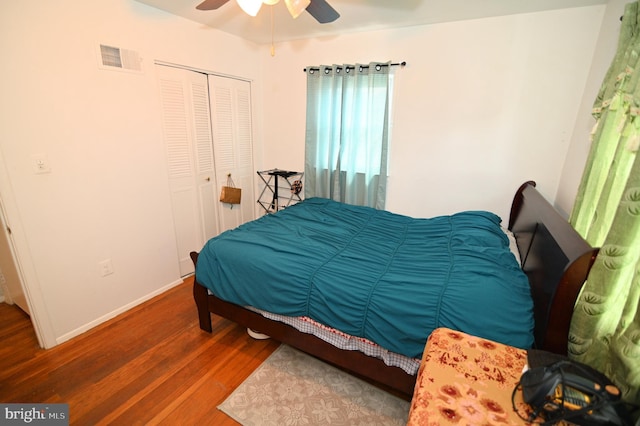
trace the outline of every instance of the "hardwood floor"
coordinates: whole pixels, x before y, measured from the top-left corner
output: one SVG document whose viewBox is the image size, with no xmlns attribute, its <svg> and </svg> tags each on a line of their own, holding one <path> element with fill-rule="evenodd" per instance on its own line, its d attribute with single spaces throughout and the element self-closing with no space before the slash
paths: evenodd
<svg viewBox="0 0 640 426">
<path fill-rule="evenodd" d="M 271 340 L 259 341 L 250 338 L 244 328 L 213 315 L 213 334 L 199 330 L 196 311 L 192 296 L 192 278 L 182 284 L 151 300 L 69 341 L 49 350 L 39 348 L 29 318 L 16 307 L 0 303 L 0 402 L 69 403 L 70 424 L 79 425 L 117 424 L 122 425 L 233 425 L 238 424 L 216 408 L 253 370 L 277 348 L 278 343 Z"/>
</svg>

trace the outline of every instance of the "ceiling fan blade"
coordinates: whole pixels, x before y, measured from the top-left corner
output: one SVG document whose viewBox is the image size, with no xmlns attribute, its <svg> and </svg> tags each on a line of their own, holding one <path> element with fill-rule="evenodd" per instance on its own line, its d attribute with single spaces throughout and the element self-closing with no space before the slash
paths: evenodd
<svg viewBox="0 0 640 426">
<path fill-rule="evenodd" d="M 230 0 L 205 0 L 197 6 L 196 5 L 196 9 L 201 10 L 213 10 L 217 9 L 227 3 Z"/>
<path fill-rule="evenodd" d="M 339 13 L 332 7 L 328 4 L 326 0 L 311 0 L 311 2 L 305 10 L 314 17 L 321 24 L 333 22 L 340 17 Z"/>
</svg>

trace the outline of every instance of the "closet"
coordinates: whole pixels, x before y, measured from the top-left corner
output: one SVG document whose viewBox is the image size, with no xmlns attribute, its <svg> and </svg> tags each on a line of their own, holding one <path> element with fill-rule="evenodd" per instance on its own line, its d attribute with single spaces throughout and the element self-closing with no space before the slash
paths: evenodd
<svg viewBox="0 0 640 426">
<path fill-rule="evenodd" d="M 218 76 L 183 68 L 158 64 L 156 68 L 159 82 L 164 140 L 167 154 L 167 169 L 181 277 L 190 274 L 194 269 L 189 255 L 190 251 L 199 251 L 207 240 L 218 234 L 255 218 L 252 130 L 251 83 L 240 79 Z M 237 187 L 242 189 L 241 205 L 226 205 L 219 202 L 220 188 L 226 184 L 229 173 Z"/>
</svg>

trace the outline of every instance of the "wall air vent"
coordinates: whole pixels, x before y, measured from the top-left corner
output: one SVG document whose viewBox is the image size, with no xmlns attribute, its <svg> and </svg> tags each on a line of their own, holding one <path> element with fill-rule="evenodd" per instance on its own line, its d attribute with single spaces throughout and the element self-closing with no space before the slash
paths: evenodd
<svg viewBox="0 0 640 426">
<path fill-rule="evenodd" d="M 100 43 L 99 50 L 100 67 L 104 69 L 118 70 L 141 73 L 142 71 L 142 60 L 137 51 L 123 49 L 107 45 L 101 44 Z"/>
</svg>

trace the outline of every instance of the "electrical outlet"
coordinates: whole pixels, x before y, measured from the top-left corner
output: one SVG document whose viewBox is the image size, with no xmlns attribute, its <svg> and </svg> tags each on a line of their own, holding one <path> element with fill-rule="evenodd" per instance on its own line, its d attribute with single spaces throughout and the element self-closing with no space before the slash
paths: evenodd
<svg viewBox="0 0 640 426">
<path fill-rule="evenodd" d="M 99 271 L 102 277 L 104 277 L 114 273 L 113 267 L 111 259 L 106 259 L 104 260 L 99 262 L 98 265 Z"/>
</svg>

